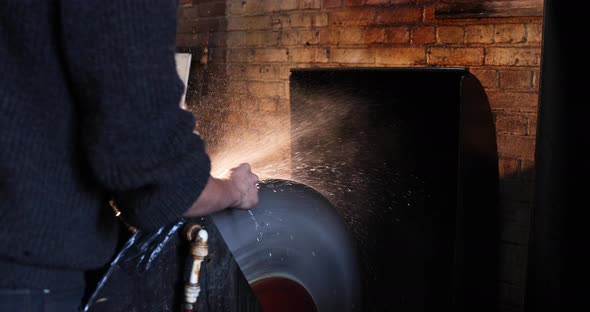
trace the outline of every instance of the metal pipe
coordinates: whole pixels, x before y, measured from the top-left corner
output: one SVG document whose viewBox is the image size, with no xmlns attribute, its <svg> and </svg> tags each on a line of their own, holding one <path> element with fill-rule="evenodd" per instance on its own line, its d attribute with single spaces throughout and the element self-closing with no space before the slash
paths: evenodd
<svg viewBox="0 0 590 312">
<path fill-rule="evenodd" d="M 185 283 L 184 296 L 184 312 L 194 312 L 196 308 L 196 304 L 200 291 L 199 277 L 202 263 L 208 254 L 208 233 L 198 224 L 188 225 L 185 231 L 185 236 L 188 241 L 191 242 L 191 247 L 192 263 L 190 273 Z"/>
</svg>

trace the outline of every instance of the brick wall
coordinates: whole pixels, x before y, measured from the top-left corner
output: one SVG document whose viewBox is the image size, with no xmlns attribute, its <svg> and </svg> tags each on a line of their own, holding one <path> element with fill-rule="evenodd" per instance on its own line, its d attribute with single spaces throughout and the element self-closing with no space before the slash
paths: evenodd
<svg viewBox="0 0 590 312">
<path fill-rule="evenodd" d="M 501 268 L 498 277 L 501 296 L 498 303 L 502 311 L 522 310 L 524 290 L 530 202 L 532 195 L 532 173 L 534 158 L 541 49 L 542 17 L 502 17 L 471 19 L 437 19 L 434 14 L 437 1 L 429 0 L 229 0 L 225 1 L 181 0 L 177 45 L 194 53 L 189 93 L 187 97 L 188 104 L 198 117 L 199 129 L 214 154 L 221 144 L 219 134 L 238 125 L 242 135 L 262 138 L 257 144 L 286 139 L 290 133 L 277 131 L 268 134 L 261 131 L 267 124 L 279 121 L 288 132 L 289 98 L 288 81 L 290 68 L 300 67 L 381 66 L 405 66 L 469 67 L 485 87 L 496 121 L 501 184 L 502 216 Z M 277 161 L 288 162 L 289 154 L 287 145 L 275 156 Z"/>
</svg>

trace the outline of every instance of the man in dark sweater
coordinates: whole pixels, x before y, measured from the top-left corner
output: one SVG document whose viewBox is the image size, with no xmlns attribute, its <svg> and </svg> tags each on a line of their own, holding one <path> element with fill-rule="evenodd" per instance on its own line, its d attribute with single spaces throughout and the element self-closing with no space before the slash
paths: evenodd
<svg viewBox="0 0 590 312">
<path fill-rule="evenodd" d="M 228 207 L 251 208 L 258 204 L 256 178 L 246 163 L 236 167 L 220 178 L 210 177 L 210 162 L 201 138 L 194 133 L 195 121 L 191 113 L 180 109 L 179 102 L 184 88 L 175 68 L 176 0 L 43 0 L 2 0 L 0 4 L 0 311 L 74 311 L 78 308 L 85 285 L 83 272 L 101 267 L 113 257 L 117 240 L 116 218 L 107 204 L 109 198 L 114 198 L 125 222 L 146 232 L 180 220 L 183 215 L 195 216 L 208 214 Z"/>
</svg>

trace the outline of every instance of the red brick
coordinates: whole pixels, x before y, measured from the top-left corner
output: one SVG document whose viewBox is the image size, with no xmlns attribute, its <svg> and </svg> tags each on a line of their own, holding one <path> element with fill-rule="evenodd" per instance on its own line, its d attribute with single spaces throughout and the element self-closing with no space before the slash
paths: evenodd
<svg viewBox="0 0 590 312">
<path fill-rule="evenodd" d="M 267 12 L 278 11 L 278 1 L 274 1 L 252 0 L 248 1 L 242 1 L 243 11 L 244 15 L 258 15 Z"/>
<path fill-rule="evenodd" d="M 525 29 L 524 25 L 520 24 L 500 24 L 495 26 L 495 30 L 494 43 L 520 43 L 524 42 L 525 38 Z"/>
<path fill-rule="evenodd" d="M 490 65 L 515 66 L 540 66 L 541 48 L 486 48 L 485 64 Z"/>
<path fill-rule="evenodd" d="M 230 77 L 238 75 L 239 76 L 243 76 L 244 69 L 244 65 L 238 65 L 216 64 L 209 64 L 207 72 L 211 77 L 216 77 L 221 79 L 221 77 Z"/>
<path fill-rule="evenodd" d="M 532 84 L 534 89 L 538 89 L 539 88 L 540 70 L 538 69 L 533 71 L 533 77 Z"/>
<path fill-rule="evenodd" d="M 361 49 L 352 49 L 337 48 L 333 49 L 330 49 L 329 58 L 330 62 L 333 63 L 362 64 L 375 63 L 375 50 L 373 49 L 359 48 Z"/>
<path fill-rule="evenodd" d="M 457 65 L 461 66 L 470 65 L 481 65 L 483 62 L 483 48 L 432 48 L 429 53 L 428 62 L 429 64 L 438 65 Z"/>
<path fill-rule="evenodd" d="M 502 158 L 498 160 L 499 173 L 499 177 L 504 179 L 505 178 L 513 178 L 518 176 L 520 163 L 518 160 L 514 159 L 508 159 Z"/>
<path fill-rule="evenodd" d="M 344 0 L 344 5 L 347 7 L 360 6 L 364 5 L 365 1 L 366 0 Z"/>
<path fill-rule="evenodd" d="M 498 134 L 497 137 L 498 155 L 502 157 L 515 158 L 529 160 L 534 160 L 535 150 L 535 137 L 529 136 L 520 136 L 514 135 Z"/>
<path fill-rule="evenodd" d="M 291 100 L 282 98 L 278 100 L 277 105 L 277 112 L 285 114 L 289 113 L 290 109 L 290 101 Z"/>
<path fill-rule="evenodd" d="M 403 24 L 409 24 L 418 23 L 422 17 L 422 9 L 415 7 L 401 7 L 391 8 L 381 8 L 377 9 L 369 8 L 349 9 L 351 10 L 329 12 L 328 17 L 330 25 L 339 26 L 357 26 L 380 25 Z"/>
<path fill-rule="evenodd" d="M 228 57 L 227 55 L 228 62 L 233 63 L 240 63 L 251 62 L 254 60 L 255 50 L 253 49 L 230 49 L 232 50 L 228 50 Z"/>
<path fill-rule="evenodd" d="M 410 31 L 408 27 L 391 27 L 386 29 L 385 34 L 385 42 L 387 43 L 400 44 L 405 43 L 409 43 L 410 41 Z"/>
<path fill-rule="evenodd" d="M 418 7 L 392 7 L 387 9 L 377 9 L 376 15 L 373 23 L 381 25 L 400 24 L 414 24 L 419 23 L 422 19 L 422 9 Z"/>
<path fill-rule="evenodd" d="M 319 9 L 321 8 L 322 0 L 301 0 L 301 3 L 300 8 L 303 9 Z"/>
<path fill-rule="evenodd" d="M 199 18 L 199 9 L 198 5 L 193 7 L 184 7 L 179 9 L 180 16 L 179 17 L 181 21 L 184 20 L 194 20 Z"/>
<path fill-rule="evenodd" d="M 237 102 L 235 103 L 239 105 L 240 112 L 248 114 L 261 111 L 260 106 L 259 102 L 258 104 L 258 99 L 253 96 L 245 96 L 247 97 L 243 97 Z M 248 126 L 248 127 L 252 126 L 252 120 L 247 116 L 246 124 L 243 126 Z M 241 135 L 248 136 L 253 134 L 245 134 L 249 132 L 248 130 L 239 134 Z"/>
<path fill-rule="evenodd" d="M 428 24 L 435 22 L 436 18 L 435 17 L 435 7 L 433 6 L 424 6 L 422 15 L 422 21 L 425 23 L 430 23 Z"/>
<path fill-rule="evenodd" d="M 541 24 L 528 24 L 526 25 L 527 29 L 527 33 L 526 40 L 527 42 L 536 43 L 541 43 L 542 41 L 542 31 L 543 25 Z"/>
<path fill-rule="evenodd" d="M 225 16 L 225 12 L 226 6 L 225 1 L 223 2 L 222 2 L 199 3 L 199 17 L 206 17 Z"/>
<path fill-rule="evenodd" d="M 478 79 L 484 88 L 497 88 L 498 86 L 498 73 L 496 69 L 476 68 L 472 68 L 471 67 L 470 72 L 475 75 L 477 79 Z"/>
<path fill-rule="evenodd" d="M 462 27 L 454 26 L 441 26 L 437 28 L 437 43 L 463 43 L 464 39 L 465 33 L 464 29 Z"/>
<path fill-rule="evenodd" d="M 176 37 L 176 46 L 181 47 L 191 47 L 198 46 L 202 45 L 200 43 L 201 41 L 199 36 L 190 34 L 177 34 Z"/>
<path fill-rule="evenodd" d="M 491 92 L 487 92 L 488 98 L 490 105 L 493 110 L 505 110 L 512 111 L 531 112 L 535 113 L 537 111 L 538 103 L 538 94 L 534 93 L 512 92 L 493 92 L 489 91 Z"/>
<path fill-rule="evenodd" d="M 183 21 L 179 21 L 178 26 L 177 33 L 198 33 L 217 32 L 222 30 L 220 26 L 220 19 L 207 19 L 205 20 L 196 20 L 188 21 L 190 20 Z"/>
<path fill-rule="evenodd" d="M 264 45 L 264 37 L 266 33 L 258 31 L 259 32 L 228 32 L 228 40 L 227 42 L 228 46 L 233 47 L 259 46 Z"/>
<path fill-rule="evenodd" d="M 537 132 L 537 121 L 538 117 L 536 114 L 532 114 L 528 116 L 528 135 L 532 136 L 536 136 Z"/>
<path fill-rule="evenodd" d="M 328 15 L 323 13 L 315 13 L 313 14 L 293 14 L 289 15 L 289 27 L 323 27 L 328 25 Z"/>
<path fill-rule="evenodd" d="M 276 97 L 274 98 L 266 98 L 258 99 L 257 101 L 259 110 L 262 111 L 273 112 L 277 111 L 277 104 L 278 98 Z"/>
<path fill-rule="evenodd" d="M 316 57 L 316 48 L 297 48 L 295 49 L 289 49 L 289 61 L 295 63 L 315 63 Z"/>
<path fill-rule="evenodd" d="M 225 116 L 224 121 L 229 124 L 238 125 L 243 125 L 247 124 L 247 120 L 244 115 L 235 112 L 231 112 L 226 115 Z"/>
<path fill-rule="evenodd" d="M 534 182 L 535 170 L 535 161 L 533 160 L 524 160 L 522 161 L 521 162 L 521 175 L 524 181 L 531 182 L 535 183 Z"/>
<path fill-rule="evenodd" d="M 272 28 L 272 20 L 270 16 L 253 16 L 241 17 L 237 16 L 228 19 L 228 24 L 227 28 L 229 31 L 236 30 L 266 30 Z"/>
<path fill-rule="evenodd" d="M 225 65 L 221 65 L 211 64 L 208 69 L 208 74 L 212 77 L 219 79 L 223 77 L 227 77 L 229 79 L 236 80 L 240 80 L 245 78 L 246 65 L 240 64 Z"/>
<path fill-rule="evenodd" d="M 277 45 L 279 41 L 279 32 L 248 32 L 245 37 L 245 44 L 255 46 L 262 46 L 267 47 Z"/>
<path fill-rule="evenodd" d="M 179 0 L 179 6 L 189 6 L 193 4 L 192 1 L 193 0 Z"/>
<path fill-rule="evenodd" d="M 249 65 L 244 68 L 242 72 L 242 77 L 247 79 L 258 80 L 273 80 L 275 81 L 280 80 L 280 73 L 281 67 L 273 64 L 274 65 Z"/>
<path fill-rule="evenodd" d="M 339 43 L 340 33 L 340 29 L 336 28 L 323 28 L 321 29 L 320 30 L 320 43 L 332 46 L 340 44 Z"/>
<path fill-rule="evenodd" d="M 296 45 L 298 42 L 299 33 L 296 31 L 281 31 L 280 34 L 280 44 L 283 46 L 289 46 Z"/>
<path fill-rule="evenodd" d="M 364 42 L 368 44 L 379 43 L 383 43 L 385 39 L 385 30 L 382 28 L 369 28 L 364 31 Z"/>
<path fill-rule="evenodd" d="M 532 85 L 532 71 L 528 69 L 518 70 L 520 69 L 514 69 L 510 70 L 500 70 L 500 88 L 511 90 L 529 90 Z"/>
<path fill-rule="evenodd" d="M 366 0 L 366 4 L 369 5 L 379 5 L 388 4 L 389 2 L 389 0 Z"/>
<path fill-rule="evenodd" d="M 328 20 L 330 25 L 339 26 L 366 26 L 372 24 L 375 18 L 376 11 L 372 9 L 362 8 L 364 9 L 352 9 L 341 11 L 333 11 L 328 13 Z"/>
<path fill-rule="evenodd" d="M 254 62 L 286 62 L 288 59 L 288 53 L 287 49 L 272 48 L 268 49 L 256 49 L 254 57 Z"/>
<path fill-rule="evenodd" d="M 209 63 L 224 63 L 226 62 L 228 53 L 227 52 L 228 50 L 224 48 L 209 48 L 208 51 L 208 55 Z"/>
<path fill-rule="evenodd" d="M 228 10 L 231 15 L 240 15 L 244 13 L 247 2 L 245 2 L 242 0 L 230 0 L 228 4 Z"/>
<path fill-rule="evenodd" d="M 376 63 L 386 65 L 422 65 L 426 64 L 426 54 L 424 49 L 420 48 L 380 48 L 376 50 Z"/>
<path fill-rule="evenodd" d="M 497 114 L 496 119 L 496 132 L 502 134 L 525 135 L 527 134 L 528 123 L 528 119 L 526 116 L 519 114 Z"/>
<path fill-rule="evenodd" d="M 250 93 L 258 98 L 280 97 L 284 97 L 286 95 L 286 91 L 282 82 L 273 82 L 267 81 L 263 82 L 251 81 L 248 84 L 248 89 Z"/>
<path fill-rule="evenodd" d="M 338 30 L 337 34 L 338 36 L 337 40 L 337 44 L 342 45 L 358 45 L 363 46 L 369 44 L 383 42 L 384 38 L 384 30 L 381 28 L 349 28 L 351 29 Z"/>
<path fill-rule="evenodd" d="M 411 39 L 412 43 L 416 45 L 429 44 L 434 43 L 436 38 L 435 32 L 435 28 L 431 26 L 424 26 L 422 27 L 418 27 L 412 30 L 412 34 Z"/>
<path fill-rule="evenodd" d="M 493 42 L 494 29 L 493 25 L 469 25 L 465 27 L 465 43 L 482 43 L 484 44 Z"/>
<path fill-rule="evenodd" d="M 321 63 L 328 63 L 329 61 L 329 53 L 330 49 L 328 48 L 317 48 L 316 51 L 316 62 Z"/>
<path fill-rule="evenodd" d="M 208 42 L 209 42 L 208 46 L 211 47 L 223 47 L 227 46 L 227 37 L 228 33 L 226 32 L 217 32 L 215 33 L 209 33 L 208 36 L 209 34 Z"/>
<path fill-rule="evenodd" d="M 298 0 L 283 0 L 279 1 L 259 0 L 252 0 L 248 1 L 243 1 L 244 13 L 246 15 L 260 15 L 268 13 L 283 11 L 288 11 L 297 9 L 298 5 Z M 320 1 L 316 0 L 314 1 Z"/>
<path fill-rule="evenodd" d="M 287 66 L 280 66 L 279 73 L 279 79 L 284 80 L 288 80 L 290 76 L 291 70 L 291 66 L 289 65 L 285 65 Z M 323 49 L 324 51 L 324 56 L 325 54 L 325 49 Z"/>
<path fill-rule="evenodd" d="M 299 36 L 298 43 L 301 45 L 309 46 L 310 45 L 315 45 L 319 43 L 319 30 L 303 30 L 299 32 Z"/>
<path fill-rule="evenodd" d="M 290 21 L 289 19 L 289 15 L 272 15 L 271 20 L 271 27 L 274 29 L 282 29 L 290 27 L 289 25 Z"/>
<path fill-rule="evenodd" d="M 323 0 L 324 6 L 324 8 L 338 8 L 342 6 L 342 0 Z"/>
<path fill-rule="evenodd" d="M 337 43 L 340 45 L 359 45 L 363 43 L 364 43 L 364 36 L 365 34 L 364 29 L 357 27 L 343 30 L 338 30 L 338 36 Z"/>
<path fill-rule="evenodd" d="M 282 0 L 278 1 L 269 1 L 271 2 L 275 2 L 279 4 L 279 10 L 282 11 L 294 10 L 298 8 L 298 0 Z"/>
<path fill-rule="evenodd" d="M 289 58 L 290 62 L 299 63 L 316 63 L 321 62 L 319 63 L 327 62 L 327 58 L 325 54 L 325 49 L 321 48 L 295 48 L 289 50 Z"/>
</svg>

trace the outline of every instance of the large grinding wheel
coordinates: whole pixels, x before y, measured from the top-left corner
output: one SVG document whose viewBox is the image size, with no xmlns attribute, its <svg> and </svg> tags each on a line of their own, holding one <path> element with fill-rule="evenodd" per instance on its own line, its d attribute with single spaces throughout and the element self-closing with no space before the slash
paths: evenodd
<svg viewBox="0 0 590 312">
<path fill-rule="evenodd" d="M 282 180 L 266 180 L 260 182 L 259 196 L 260 200 L 258 207 L 250 211 L 234 209 L 222 211 L 211 217 L 235 258 L 240 268 L 256 294 L 265 312 L 280 311 L 360 311 L 360 287 L 358 266 L 351 238 L 340 215 L 326 198 L 308 186 L 290 181 Z"/>
</svg>

